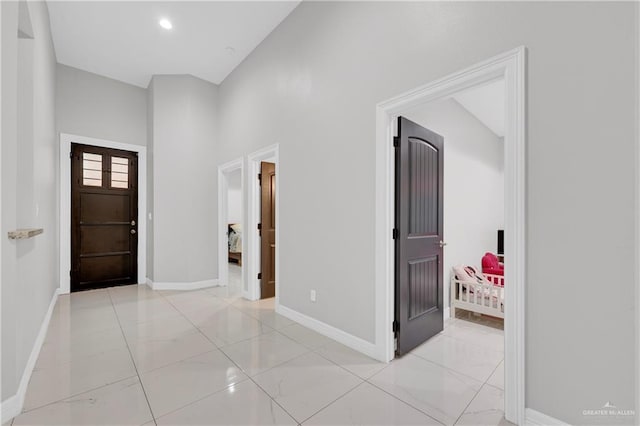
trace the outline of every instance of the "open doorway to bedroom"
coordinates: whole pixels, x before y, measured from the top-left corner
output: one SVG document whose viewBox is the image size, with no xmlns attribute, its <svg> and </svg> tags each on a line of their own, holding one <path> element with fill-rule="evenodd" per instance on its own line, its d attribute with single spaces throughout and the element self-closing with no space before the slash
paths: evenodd
<svg viewBox="0 0 640 426">
<path fill-rule="evenodd" d="M 243 242 L 243 207 L 242 174 L 240 169 L 236 169 L 228 174 L 228 190 L 227 195 L 228 199 L 227 208 L 227 221 L 228 225 L 227 229 L 228 247 L 228 286 L 230 292 L 240 293 L 242 284 L 242 264 Z"/>
<path fill-rule="evenodd" d="M 441 405 L 427 396 L 421 401 L 432 416 L 446 424 L 499 424 L 504 415 L 504 269 L 497 256 L 504 256 L 497 238 L 504 228 L 504 128 L 505 118 L 504 79 L 497 79 L 431 102 L 400 111 L 396 126 L 395 244 L 396 256 L 395 271 L 396 361 L 390 368 L 400 370 L 408 365 L 423 377 L 424 388 L 449 402 Z M 402 392 L 402 378 L 395 377 L 387 391 Z M 439 406 L 438 410 L 428 410 L 432 406 Z"/>
<path fill-rule="evenodd" d="M 224 292 L 227 297 L 240 297 L 244 294 L 243 275 L 245 259 L 244 223 L 245 211 L 245 206 L 243 186 L 243 158 L 219 166 L 218 180 L 219 188 L 219 236 L 219 254 L 218 258 L 220 282 L 220 286 L 224 288 Z"/>
<path fill-rule="evenodd" d="M 420 126 L 430 129 L 443 137 L 442 209 L 443 217 L 443 228 L 438 242 L 442 241 L 443 288 L 444 318 L 470 317 L 464 313 L 472 313 L 475 318 L 485 316 L 497 319 L 501 323 L 504 317 L 504 229 L 505 225 L 504 142 L 505 110 L 504 79 L 499 79 L 455 94 L 449 97 L 407 110 L 403 116 Z M 486 284 L 484 300 L 470 288 L 467 295 L 466 281 L 479 279 Z M 461 281 L 455 284 L 456 277 Z"/>
<path fill-rule="evenodd" d="M 525 128 L 525 47 L 519 47 L 377 104 L 376 199 L 376 270 L 377 308 L 382 314 L 376 320 L 376 338 L 384 360 L 394 362 L 377 377 L 385 389 L 394 395 L 411 393 L 417 404 L 446 424 L 501 422 L 505 419 L 517 424 L 524 424 L 525 366 L 524 352 L 525 296 L 525 169 L 526 163 Z M 444 224 L 448 219 L 444 200 L 447 142 L 459 128 L 446 129 L 434 120 L 448 107 L 471 114 L 475 120 L 480 121 L 456 96 L 484 88 L 499 81 L 503 81 L 504 137 L 501 147 L 504 171 L 502 188 L 504 208 L 503 228 L 499 222 L 493 225 L 490 247 L 452 261 L 462 266 L 459 276 L 452 267 L 445 275 L 445 254 L 448 243 Z M 498 230 L 503 230 L 505 263 L 502 277 L 487 276 L 481 271 L 485 249 L 498 257 Z M 465 195 L 460 195 L 464 221 L 473 222 L 474 212 L 489 208 L 473 194 L 465 205 Z M 477 185 L 472 171 L 477 165 L 468 162 L 457 174 L 466 176 L 469 187 Z M 469 329 L 484 330 L 484 336 L 476 335 Z M 445 304 L 445 294 L 449 298 L 455 310 Z M 503 330 L 493 326 L 503 320 Z M 449 318 L 466 312 L 465 318 Z M 427 123 L 420 114 L 430 115 Z M 430 106 L 435 109 L 416 112 Z M 486 415 L 492 419 L 479 418 Z"/>
</svg>

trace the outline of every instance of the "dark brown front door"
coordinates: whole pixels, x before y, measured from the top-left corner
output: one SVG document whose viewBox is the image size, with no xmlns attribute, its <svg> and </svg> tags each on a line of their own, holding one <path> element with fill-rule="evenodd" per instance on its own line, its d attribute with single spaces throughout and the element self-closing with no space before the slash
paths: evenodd
<svg viewBox="0 0 640 426">
<path fill-rule="evenodd" d="M 138 228 L 137 171 L 137 153 L 77 144 L 72 144 L 71 257 L 72 261 L 71 280 L 71 291 L 137 283 L 137 232 Z"/>
<path fill-rule="evenodd" d="M 443 330 L 443 265 L 442 261 L 443 211 L 443 137 L 400 116 L 398 122 L 398 136 L 395 140 L 396 155 L 395 248 L 395 319 L 398 355 L 405 354 Z"/>
<path fill-rule="evenodd" d="M 261 187 L 261 226 L 260 230 L 261 234 L 261 299 L 275 297 L 275 219 L 276 215 L 275 204 L 275 164 L 266 162 L 261 162 L 261 175 L 260 179 Z"/>
</svg>

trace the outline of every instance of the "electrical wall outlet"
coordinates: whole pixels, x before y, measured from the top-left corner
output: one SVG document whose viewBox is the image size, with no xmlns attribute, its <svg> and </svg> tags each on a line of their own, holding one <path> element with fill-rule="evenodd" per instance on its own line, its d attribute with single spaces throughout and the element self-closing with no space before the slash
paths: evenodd
<svg viewBox="0 0 640 426">
<path fill-rule="evenodd" d="M 315 290 L 311 290 L 310 293 L 310 299 L 312 302 L 316 302 L 316 292 Z"/>
</svg>

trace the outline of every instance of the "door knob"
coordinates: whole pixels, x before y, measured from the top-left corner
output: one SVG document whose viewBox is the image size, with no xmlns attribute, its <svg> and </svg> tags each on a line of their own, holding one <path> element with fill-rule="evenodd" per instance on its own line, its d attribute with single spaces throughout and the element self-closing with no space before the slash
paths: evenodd
<svg viewBox="0 0 640 426">
<path fill-rule="evenodd" d="M 441 240 L 439 243 L 440 248 L 442 248 L 447 245 L 447 243 Z"/>
<path fill-rule="evenodd" d="M 132 234 L 136 234 L 136 230 L 135 229 L 131 229 L 130 232 Z"/>
</svg>

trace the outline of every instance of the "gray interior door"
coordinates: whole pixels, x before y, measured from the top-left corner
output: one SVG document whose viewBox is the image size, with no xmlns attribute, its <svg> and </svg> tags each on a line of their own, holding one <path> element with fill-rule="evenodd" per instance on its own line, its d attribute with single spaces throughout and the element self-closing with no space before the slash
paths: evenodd
<svg viewBox="0 0 640 426">
<path fill-rule="evenodd" d="M 395 236 L 395 327 L 397 342 L 397 355 L 403 355 L 443 330 L 443 250 L 442 246 L 443 228 L 443 137 L 403 117 L 398 117 L 398 135 L 394 140 L 396 156 Z"/>
</svg>

